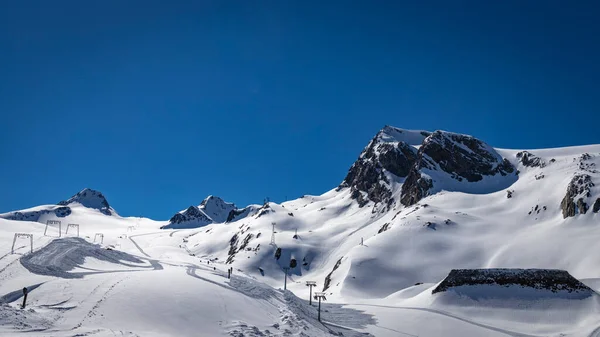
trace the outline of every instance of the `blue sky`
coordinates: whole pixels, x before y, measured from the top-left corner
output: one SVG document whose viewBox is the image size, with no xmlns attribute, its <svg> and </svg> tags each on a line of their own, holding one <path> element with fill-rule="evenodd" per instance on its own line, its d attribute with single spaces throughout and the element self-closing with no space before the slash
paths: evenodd
<svg viewBox="0 0 600 337">
<path fill-rule="evenodd" d="M 412 129 L 442 129 L 474 135 L 499 148 L 535 148 L 600 143 L 600 61 L 599 5 L 593 2 L 537 1 L 448 1 L 383 2 L 241 1 L 4 1 L 0 6 L 0 110 L 2 125 L 0 136 L 0 212 L 57 202 L 86 187 L 101 190 L 121 215 L 142 215 L 162 220 L 213 193 L 237 204 L 259 203 L 267 196 L 276 201 L 325 192 L 340 183 L 353 161 L 374 134 L 386 124 Z"/>
</svg>

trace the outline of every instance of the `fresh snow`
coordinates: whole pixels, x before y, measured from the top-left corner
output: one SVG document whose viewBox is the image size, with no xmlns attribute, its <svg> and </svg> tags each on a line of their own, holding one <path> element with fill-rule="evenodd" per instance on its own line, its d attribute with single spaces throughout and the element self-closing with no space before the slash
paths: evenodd
<svg viewBox="0 0 600 337">
<path fill-rule="evenodd" d="M 72 213 L 62 218 L 49 211 L 33 221 L 8 220 L 8 213 L 0 215 L 0 336 L 325 336 L 339 333 L 349 336 L 600 336 L 600 301 L 596 291 L 600 290 L 600 226 L 600 213 L 591 212 L 564 219 L 559 205 L 573 176 L 584 171 L 596 183 L 587 202 L 600 196 L 600 174 L 594 168 L 600 166 L 600 144 L 556 149 L 527 150 L 547 163 L 545 167 L 524 167 L 515 156 L 520 150 L 494 149 L 498 155 L 510 161 L 521 172 L 498 183 L 485 180 L 469 188 L 453 186 L 446 178 L 433 176 L 447 184 L 436 193 L 407 208 L 397 203 L 388 211 L 371 203 L 361 208 L 351 196 L 350 188 L 333 189 L 319 196 L 308 195 L 279 204 L 272 202 L 243 209 L 211 196 L 198 207 L 212 221 L 197 228 L 163 229 L 169 222 L 104 213 L 79 202 L 68 203 Z M 491 285 L 465 286 L 435 294 L 431 291 L 455 268 L 521 268 L 564 269 L 595 291 L 586 296 L 578 296 L 521 287 Z M 405 141 L 417 147 L 427 135 L 386 126 L 376 137 L 385 142 Z M 316 320 L 316 303 L 308 304 L 308 290 L 304 281 L 317 281 L 316 291 L 325 291 L 328 300 L 322 303 L 323 324 Z M 16 254 L 10 254 L 14 233 L 33 233 L 34 253 L 30 254 L 27 239 L 17 239 Z M 64 238 L 58 239 L 56 226 L 43 237 L 46 220 L 62 220 Z M 64 235 L 67 222 L 80 224 L 80 238 Z M 390 179 L 394 197 L 397 201 L 403 181 Z M 22 287 L 30 288 L 25 311 L 20 308 Z M 297 265 L 290 269 L 285 292 L 283 267 L 289 267 L 293 258 Z M 47 205 L 23 211 L 53 210 L 56 205 Z M 589 170 L 581 171 L 582 154 L 586 153 L 591 157 L 583 160 Z M 104 235 L 104 243 L 93 242 L 96 232 Z M 239 211 L 232 221 L 225 222 L 233 209 Z M 275 223 L 275 245 L 271 245 L 272 223 Z M 233 268 L 233 279 L 226 278 L 229 267 Z"/>
</svg>

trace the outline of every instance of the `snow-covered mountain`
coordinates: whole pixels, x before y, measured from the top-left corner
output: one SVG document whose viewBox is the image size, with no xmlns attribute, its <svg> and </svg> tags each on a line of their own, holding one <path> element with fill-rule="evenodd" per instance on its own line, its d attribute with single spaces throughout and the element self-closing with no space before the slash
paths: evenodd
<svg viewBox="0 0 600 337">
<path fill-rule="evenodd" d="M 600 267 L 600 260 L 587 252 L 600 237 L 600 228 L 594 226 L 600 219 L 600 175 L 596 168 L 600 161 L 600 145 L 538 150 L 513 150 L 497 149 L 471 136 L 442 131 L 405 130 L 386 126 L 369 142 L 338 187 L 320 196 L 307 196 L 280 204 L 269 203 L 253 216 L 241 217 L 232 222 L 211 224 L 189 238 L 188 247 L 194 254 L 225 261 L 273 285 L 282 281 L 282 267 L 293 265 L 291 272 L 297 280 L 318 280 L 320 287 L 332 296 L 367 298 L 388 296 L 414 284 L 439 282 L 453 268 L 511 267 L 567 269 L 579 278 L 597 277 L 595 270 Z M 276 224 L 275 244 L 271 245 L 272 223 Z"/>
<path fill-rule="evenodd" d="M 335 333 L 382 336 L 412 335 L 425 336 L 599 336 L 600 330 L 600 245 L 600 170 L 600 145 L 545 149 L 510 150 L 495 148 L 474 137 L 445 131 L 407 130 L 386 126 L 367 144 L 340 184 L 320 196 L 306 196 L 279 204 L 272 202 L 240 208 L 213 196 L 174 215 L 169 221 L 119 217 L 99 193 L 81 192 L 63 203 L 0 215 L 0 245 L 10 247 L 14 232 L 34 233 L 34 253 L 19 261 L 5 249 L 0 261 L 0 327 L 28 324 L 26 334 L 41 330 L 59 336 L 113 333 L 140 335 L 320 336 Z M 56 239 L 43 235 L 45 220 L 64 218 L 80 224 L 84 239 Z M 325 291 L 324 325 L 315 320 L 315 304 L 308 305 L 306 281 L 317 281 L 316 291 Z M 15 303 L 23 283 L 39 287 L 32 294 L 34 312 L 17 311 Z M 108 252 L 89 242 L 101 233 Z M 285 279 L 284 268 L 288 268 L 287 291 L 280 291 Z M 19 243 L 17 253 L 25 253 L 29 247 Z M 231 267 L 234 278 L 226 278 Z"/>
<path fill-rule="evenodd" d="M 71 215 L 77 209 L 85 208 L 109 216 L 119 216 L 109 204 L 106 198 L 100 192 L 86 188 L 66 200 L 61 201 L 54 205 L 44 205 L 22 210 L 0 214 L 0 218 L 12 220 L 34 221 L 45 222 L 46 218 L 65 218 Z"/>
<path fill-rule="evenodd" d="M 111 215 L 115 214 L 115 210 L 111 208 L 108 202 L 101 192 L 86 188 L 79 192 L 67 200 L 59 202 L 58 205 L 66 206 L 77 203 L 85 207 L 95 209 L 106 215 Z"/>
<path fill-rule="evenodd" d="M 226 222 L 230 217 L 230 213 L 232 218 L 237 214 L 242 214 L 244 210 L 238 210 L 234 204 L 226 202 L 218 197 L 210 195 L 202 201 L 199 206 L 189 206 L 188 208 L 177 213 L 171 217 L 168 224 L 160 227 L 164 229 L 180 229 L 201 227 L 213 223 L 221 223 Z"/>
</svg>

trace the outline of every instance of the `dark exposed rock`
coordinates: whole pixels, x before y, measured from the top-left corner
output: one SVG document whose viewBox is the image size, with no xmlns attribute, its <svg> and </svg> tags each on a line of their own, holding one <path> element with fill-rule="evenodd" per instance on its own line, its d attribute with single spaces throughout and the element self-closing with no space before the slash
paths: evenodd
<svg viewBox="0 0 600 337">
<path fill-rule="evenodd" d="M 270 207 L 269 203 L 266 203 L 257 211 L 256 218 L 259 218 L 264 215 L 274 212 L 274 210 Z"/>
<path fill-rule="evenodd" d="M 585 214 L 589 207 L 582 197 L 590 197 L 590 190 L 594 185 L 591 179 L 591 176 L 587 174 L 578 174 L 573 177 L 567 188 L 566 194 L 561 202 L 561 207 L 563 218 L 571 217 L 576 215 L 579 211 L 579 214 Z M 575 203 L 575 198 L 579 196 L 579 197 Z"/>
<path fill-rule="evenodd" d="M 514 191 L 515 190 L 507 190 L 507 198 L 510 198 L 508 199 L 512 198 Z"/>
<path fill-rule="evenodd" d="M 280 247 L 278 247 L 275 252 L 274 258 L 275 256 L 276 260 L 279 260 L 281 256 L 282 250 Z"/>
<path fill-rule="evenodd" d="M 259 209 L 259 207 L 255 205 L 251 205 L 244 208 L 238 209 L 233 209 L 229 212 L 227 217 L 226 222 L 230 222 L 237 221 L 246 217 L 255 215 Z"/>
<path fill-rule="evenodd" d="M 481 181 L 484 176 L 493 176 L 498 174 L 505 176 L 515 172 L 514 166 L 507 160 L 503 158 L 491 147 L 479 140 L 471 136 L 451 133 L 440 131 L 436 131 L 424 140 L 417 153 L 417 158 L 402 187 L 401 203 L 407 206 L 412 205 L 428 195 L 433 187 L 433 181 L 420 173 L 424 168 L 433 171 L 440 170 L 448 174 L 451 178 L 459 181 L 476 182 Z"/>
<path fill-rule="evenodd" d="M 327 275 L 324 281 L 324 283 L 323 292 L 327 290 L 330 286 L 331 282 L 331 277 L 334 272 L 338 269 L 341 264 L 343 256 L 336 262 L 331 272 Z"/>
<path fill-rule="evenodd" d="M 297 262 L 296 259 L 292 258 L 290 261 L 290 268 L 295 268 L 297 266 Z"/>
<path fill-rule="evenodd" d="M 397 177 L 402 178 L 407 176 L 416 159 L 417 150 L 406 142 L 402 141 L 390 141 L 395 139 L 389 134 L 402 133 L 402 130 L 390 127 L 386 127 L 380 131 L 363 151 L 356 162 L 352 165 L 340 188 L 349 187 L 352 189 L 352 198 L 358 201 L 359 206 L 363 207 L 370 201 L 391 205 L 393 202 L 391 191 L 388 186 L 390 182 L 385 172 L 391 173 Z"/>
<path fill-rule="evenodd" d="M 594 213 L 598 213 L 600 210 L 600 198 L 597 198 L 593 206 L 593 211 Z"/>
<path fill-rule="evenodd" d="M 516 154 L 516 156 L 519 160 L 523 166 L 530 167 L 540 167 L 542 168 L 546 166 L 546 164 L 542 159 L 531 153 L 527 151 L 521 151 Z"/>
<path fill-rule="evenodd" d="M 537 289 L 549 290 L 553 292 L 565 291 L 570 293 L 573 292 L 582 292 L 592 294 L 592 290 L 576 279 L 566 271 L 562 270 L 528 269 L 453 269 L 448 275 L 432 292 L 432 294 L 445 291 L 454 287 L 480 285 L 492 285 L 507 286 L 514 285 Z"/>
<path fill-rule="evenodd" d="M 389 228 L 390 223 L 386 223 L 378 230 L 378 234 L 383 233 L 383 232 L 388 230 Z"/>
<path fill-rule="evenodd" d="M 459 181 L 463 178 L 470 182 L 476 182 L 482 180 L 484 176 L 489 176 L 497 174 L 505 175 L 514 172 L 515 168 L 505 159 L 500 158 L 494 150 L 481 141 L 471 136 L 436 131 L 429 137 L 424 142 L 419 151 L 419 158 L 421 167 L 426 167 L 431 169 L 435 169 L 428 157 L 435 163 L 439 165 L 442 170 L 453 175 Z"/>
<path fill-rule="evenodd" d="M 207 224 L 213 221 L 197 207 L 192 205 L 187 208 L 184 212 L 177 213 L 169 220 L 170 224 L 181 224 L 181 223 L 194 221 Z"/>
<path fill-rule="evenodd" d="M 247 234 L 242 243 L 240 246 L 239 250 L 242 250 L 246 249 L 247 246 L 250 241 L 254 236 L 254 235 L 250 233 L 248 234 Z"/>
<path fill-rule="evenodd" d="M 503 158 L 492 148 L 474 137 L 441 131 L 416 133 L 385 126 L 371 141 L 352 166 L 339 188 L 351 187 L 351 196 L 362 207 L 371 201 L 391 207 L 395 201 L 391 189 L 394 183 L 404 180 L 400 198 L 403 205 L 412 205 L 431 193 L 435 181 L 422 174 L 424 169 L 446 172 L 453 180 L 472 182 L 481 181 L 484 176 L 493 176 L 497 174 L 504 176 L 515 172 L 513 165 L 507 160 Z M 421 144 L 418 152 L 414 146 Z M 379 209 L 374 207 L 373 212 Z"/>
<path fill-rule="evenodd" d="M 401 190 L 401 203 L 407 206 L 415 204 L 419 201 L 425 197 L 429 195 L 429 190 L 433 188 L 433 184 L 430 178 L 426 177 L 422 177 L 420 172 L 418 169 L 414 168 L 409 174 L 404 183 Z"/>
<path fill-rule="evenodd" d="M 234 209 L 229 212 L 226 222 L 230 222 L 236 217 L 242 214 L 245 211 L 242 209 Z"/>
<path fill-rule="evenodd" d="M 230 240 L 230 247 L 228 253 L 228 257 L 226 261 L 227 264 L 229 264 L 233 263 L 235 255 L 238 251 L 238 239 L 239 237 L 236 233 Z"/>
<path fill-rule="evenodd" d="M 185 210 L 177 213 L 170 218 L 168 224 L 161 227 L 163 229 L 176 228 L 174 229 L 195 228 L 205 226 L 212 223 L 219 223 L 235 221 L 246 216 L 256 209 L 250 206 L 240 210 L 236 209 L 234 203 L 228 203 L 217 197 L 211 195 L 204 199 L 199 206 L 190 206 Z"/>
</svg>

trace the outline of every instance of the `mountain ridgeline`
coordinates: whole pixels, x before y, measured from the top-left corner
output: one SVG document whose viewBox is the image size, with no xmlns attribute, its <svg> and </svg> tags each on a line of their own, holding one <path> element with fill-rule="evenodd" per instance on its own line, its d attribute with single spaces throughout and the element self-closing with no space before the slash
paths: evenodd
<svg viewBox="0 0 600 337">
<path fill-rule="evenodd" d="M 352 199 L 362 208 L 372 203 L 374 212 L 385 212 L 398 206 L 406 207 L 414 205 L 423 199 L 442 191 L 460 192 L 474 194 L 486 194 L 504 190 L 512 197 L 510 186 L 518 180 L 520 172 L 517 165 L 527 169 L 543 169 L 554 163 L 555 159 L 545 159 L 530 151 L 519 151 L 512 157 L 504 157 L 495 149 L 484 142 L 472 136 L 443 131 L 407 130 L 385 125 L 365 147 L 335 191 L 350 190 Z M 572 160 L 578 169 L 564 186 L 565 192 L 559 207 L 564 218 L 591 212 L 600 213 L 600 194 L 596 187 L 598 176 L 593 154 L 584 153 Z M 178 229 L 202 227 L 209 224 L 231 222 L 255 215 L 262 209 L 262 205 L 251 205 L 241 208 L 218 197 L 210 195 L 198 205 L 193 205 L 173 215 L 163 229 Z M 71 206 L 75 204 L 97 211 L 108 216 L 118 215 L 101 192 L 86 188 L 70 198 L 53 205 L 35 207 L 31 209 L 0 214 L 4 218 L 14 220 L 39 221 L 40 217 L 50 215 L 61 218 L 69 216 L 73 211 Z"/>
<path fill-rule="evenodd" d="M 338 186 L 322 195 L 307 195 L 281 203 L 269 202 L 239 207 L 216 196 L 209 196 L 198 204 L 187 206 L 164 221 L 120 217 L 101 192 L 85 189 L 64 201 L 0 215 L 4 219 L 45 223 L 57 219 L 67 223 L 106 223 L 125 230 L 130 224 L 145 223 L 153 228 L 172 229 L 203 228 L 187 232 L 182 243 L 191 255 L 223 262 L 273 285 L 280 285 L 283 267 L 292 275 L 318 281 L 322 291 L 353 296 L 384 297 L 417 283 L 437 283 L 453 269 L 494 268 L 554 268 L 567 270 L 576 277 L 589 277 L 587 271 L 600 269 L 593 246 L 600 230 L 595 226 L 600 216 L 600 145 L 531 150 L 512 150 L 495 148 L 472 136 L 443 131 L 406 130 L 386 125 L 369 141 Z"/>
<path fill-rule="evenodd" d="M 422 199 L 441 190 L 460 191 L 474 193 L 489 193 L 508 187 L 517 180 L 517 170 L 507 159 L 503 158 L 489 145 L 471 136 L 441 131 L 430 132 L 424 131 L 412 131 L 386 126 L 371 141 L 350 169 L 339 189 L 348 188 L 352 189 L 352 196 L 362 207 L 370 201 L 376 204 L 382 204 L 389 208 L 398 202 L 405 206 L 414 205 Z M 395 187 L 401 184 L 400 195 L 394 195 Z"/>
</svg>

